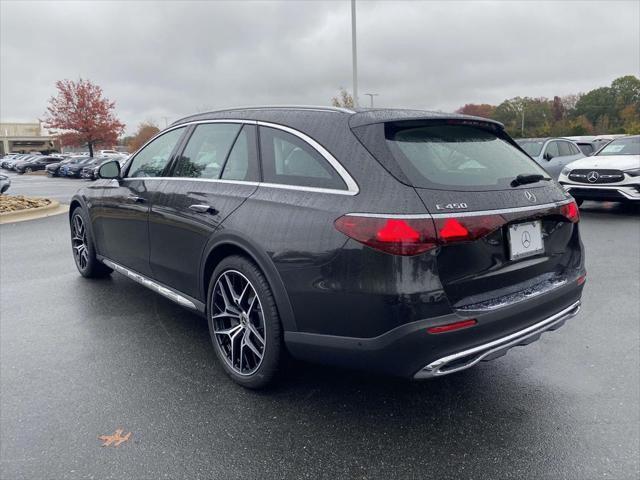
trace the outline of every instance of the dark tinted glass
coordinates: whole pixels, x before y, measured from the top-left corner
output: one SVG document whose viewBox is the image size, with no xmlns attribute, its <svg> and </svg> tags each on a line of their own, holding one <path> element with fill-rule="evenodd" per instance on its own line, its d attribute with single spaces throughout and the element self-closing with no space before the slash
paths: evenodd
<svg viewBox="0 0 640 480">
<path fill-rule="evenodd" d="M 242 125 L 235 123 L 212 123 L 198 125 L 189 139 L 187 145 L 176 166 L 173 176 L 182 177 L 215 179 L 219 177 L 230 149 Z"/>
<path fill-rule="evenodd" d="M 287 132 L 267 127 L 260 127 L 260 144 L 264 181 L 268 183 L 346 190 L 346 185 L 342 179 L 328 162 L 313 148 L 301 139 Z"/>
<path fill-rule="evenodd" d="M 426 188 L 442 188 L 471 187 L 484 189 L 508 187 L 513 179 L 520 174 L 539 174 L 549 176 L 527 156 L 508 142 L 490 131 L 475 127 L 463 125 L 432 125 L 403 127 L 401 122 L 387 125 L 385 131 L 386 141 L 391 152 L 408 179 L 417 187 Z"/>
<path fill-rule="evenodd" d="M 131 163 L 127 177 L 155 177 L 161 175 L 169 161 L 172 153 L 181 137 L 184 131 L 184 127 L 169 131 L 157 138 L 140 150 Z"/>
<path fill-rule="evenodd" d="M 256 149 L 256 127 L 252 125 L 244 125 L 235 142 L 225 164 L 221 178 L 227 180 L 256 181 L 259 179 Z"/>
</svg>

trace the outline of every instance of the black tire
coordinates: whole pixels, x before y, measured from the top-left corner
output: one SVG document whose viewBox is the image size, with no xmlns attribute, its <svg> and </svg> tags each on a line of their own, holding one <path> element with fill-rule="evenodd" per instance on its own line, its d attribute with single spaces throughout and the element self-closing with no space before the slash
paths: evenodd
<svg viewBox="0 0 640 480">
<path fill-rule="evenodd" d="M 575 201 L 578 207 L 579 207 L 583 204 L 584 200 L 585 199 L 575 199 Z"/>
<path fill-rule="evenodd" d="M 31 167 L 27 167 L 26 169 L 25 167 L 24 173 L 31 173 L 33 171 Z"/>
<path fill-rule="evenodd" d="M 283 349 L 282 328 L 274 297 L 264 274 L 254 263 L 245 257 L 234 255 L 224 259 L 217 265 L 210 279 L 207 296 L 207 314 L 209 329 L 215 353 L 226 372 L 235 382 L 244 387 L 252 389 L 264 388 L 274 381 L 283 363 Z M 216 288 L 218 281 L 224 282 L 230 276 L 241 282 L 243 278 L 248 281 L 257 298 L 257 307 L 252 299 L 250 292 L 244 300 L 240 294 L 240 303 L 235 303 L 242 314 L 235 318 L 229 315 L 224 318 L 214 319 L 214 315 L 221 313 L 220 299 L 224 300 L 220 291 L 220 287 Z M 254 348 L 260 349 L 259 336 L 252 339 L 253 331 L 260 326 L 262 322 L 261 335 L 263 339 L 262 358 L 258 361 L 258 357 L 248 348 L 245 366 L 251 366 L 251 357 L 253 357 L 255 371 L 248 367 L 246 373 L 242 373 L 243 350 L 240 348 L 240 365 L 232 367 L 230 352 L 224 350 L 236 341 L 242 344 L 248 339 Z M 229 322 L 227 326 L 241 329 L 237 334 L 225 336 L 220 334 L 225 328 L 221 326 L 221 322 Z M 244 319 L 240 318 L 248 309 L 248 314 Z M 229 311 L 225 305 L 224 312 Z"/>
<path fill-rule="evenodd" d="M 102 263 L 96 257 L 96 253 L 90 228 L 88 228 L 89 222 L 86 214 L 82 208 L 76 207 L 73 211 L 70 217 L 70 223 L 72 250 L 74 261 L 79 272 L 84 278 L 101 278 L 110 275 L 113 270 Z M 78 220 L 83 227 L 83 232 L 78 231 Z"/>
</svg>

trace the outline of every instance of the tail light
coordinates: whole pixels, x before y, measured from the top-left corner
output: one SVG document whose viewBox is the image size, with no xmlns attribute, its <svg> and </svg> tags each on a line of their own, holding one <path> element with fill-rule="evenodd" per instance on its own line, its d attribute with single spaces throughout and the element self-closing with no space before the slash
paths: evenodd
<svg viewBox="0 0 640 480">
<path fill-rule="evenodd" d="M 530 211 L 523 216 L 505 215 L 498 214 L 458 216 L 387 215 L 381 214 L 347 214 L 337 219 L 334 224 L 338 230 L 351 238 L 371 247 L 390 254 L 407 256 L 420 254 L 440 246 L 477 240 L 490 234 L 510 222 L 521 221 L 532 216 Z M 572 223 L 579 222 L 579 210 L 576 202 L 572 201 L 559 207 L 545 210 L 544 214 L 559 213 Z"/>
<path fill-rule="evenodd" d="M 496 230 L 506 223 L 505 219 L 499 215 L 439 218 L 423 217 L 418 218 L 390 216 L 374 216 L 350 214 L 341 217 L 336 220 L 335 225 L 338 230 L 353 239 L 378 250 L 391 254 L 408 256 L 420 254 L 433 249 L 440 245 L 476 240 Z"/>
<path fill-rule="evenodd" d="M 432 218 L 391 218 L 354 215 L 345 215 L 335 220 L 335 225 L 338 230 L 348 236 L 364 244 L 387 253 L 406 256 L 423 253 L 436 247 L 437 243 L 434 224 Z"/>
<path fill-rule="evenodd" d="M 560 211 L 563 216 L 567 218 L 570 222 L 574 223 L 578 223 L 580 218 L 579 209 L 575 201 L 571 201 L 570 203 L 565 204 L 560 207 Z"/>
<path fill-rule="evenodd" d="M 485 236 L 496 230 L 507 222 L 501 215 L 482 215 L 480 216 L 437 218 L 435 220 L 440 245 L 441 244 L 447 244 L 457 242 L 476 240 Z"/>
</svg>

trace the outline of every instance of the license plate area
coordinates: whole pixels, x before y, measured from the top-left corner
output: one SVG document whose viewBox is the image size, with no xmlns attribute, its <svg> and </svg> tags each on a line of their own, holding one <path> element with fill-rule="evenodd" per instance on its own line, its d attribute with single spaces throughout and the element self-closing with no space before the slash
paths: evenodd
<svg viewBox="0 0 640 480">
<path fill-rule="evenodd" d="M 542 230 L 541 221 L 536 221 L 519 223 L 510 225 L 508 230 L 509 250 L 509 256 L 512 261 L 539 254 L 544 252 L 544 245 L 542 237 Z"/>
</svg>

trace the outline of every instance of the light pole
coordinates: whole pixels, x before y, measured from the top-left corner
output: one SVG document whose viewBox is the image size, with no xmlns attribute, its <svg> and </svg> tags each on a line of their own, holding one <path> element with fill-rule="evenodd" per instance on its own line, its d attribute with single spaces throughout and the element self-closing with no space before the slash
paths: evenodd
<svg viewBox="0 0 640 480">
<path fill-rule="evenodd" d="M 373 108 L 374 104 L 373 97 L 380 95 L 377 93 L 366 93 L 363 95 L 366 95 L 370 97 L 370 108 Z"/>
<path fill-rule="evenodd" d="M 357 66 L 357 55 L 356 32 L 356 11 L 355 0 L 351 0 L 351 9 L 352 31 L 352 56 L 353 78 L 353 99 L 354 107 L 358 107 L 358 89 Z"/>
</svg>

